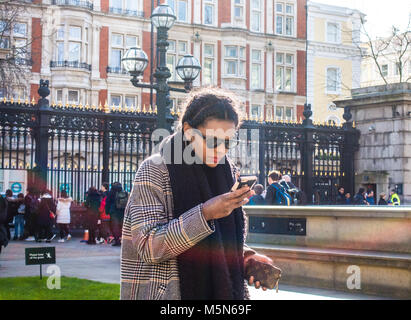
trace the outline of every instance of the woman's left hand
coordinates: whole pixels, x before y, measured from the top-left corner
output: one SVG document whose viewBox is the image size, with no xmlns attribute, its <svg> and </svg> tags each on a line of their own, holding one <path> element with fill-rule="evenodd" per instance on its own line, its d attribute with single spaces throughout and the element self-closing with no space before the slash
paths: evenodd
<svg viewBox="0 0 411 320">
<path fill-rule="evenodd" d="M 272 259 L 264 255 L 258 254 L 257 253 L 252 255 L 245 257 L 244 260 L 244 266 L 246 266 L 247 262 L 249 259 L 253 259 L 260 262 L 265 263 L 271 264 L 272 266 L 273 262 Z M 259 281 L 254 282 L 254 278 L 255 277 L 251 276 L 248 282 L 249 285 L 253 285 L 254 284 L 256 289 L 259 289 L 261 285 Z M 267 289 L 266 287 L 262 287 L 262 288 L 265 292 Z"/>
</svg>

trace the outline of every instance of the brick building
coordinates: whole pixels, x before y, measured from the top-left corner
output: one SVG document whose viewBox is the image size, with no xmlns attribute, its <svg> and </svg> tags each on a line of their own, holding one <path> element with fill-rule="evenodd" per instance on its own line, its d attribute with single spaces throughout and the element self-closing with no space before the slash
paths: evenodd
<svg viewBox="0 0 411 320">
<path fill-rule="evenodd" d="M 306 100 L 306 0 L 165 0 L 174 10 L 177 20 L 169 33 L 170 43 L 167 58 L 167 63 L 172 73 L 171 83 L 175 86 L 183 86 L 174 70 L 179 58 L 186 53 L 190 53 L 200 60 L 203 69 L 193 86 L 214 85 L 233 90 L 244 103 L 244 107 L 250 117 L 285 120 L 299 120 L 302 116 L 303 105 Z M 19 18 L 20 29 L 31 47 L 32 60 L 30 85 L 25 88 L 16 88 L 17 93 L 37 99 L 39 78 L 50 80 L 51 101 L 64 103 L 103 104 L 127 106 L 150 105 L 150 90 L 132 87 L 129 75 L 122 70 L 121 58 L 129 46 L 140 46 L 151 57 L 151 0 L 100 0 L 88 1 L 66 0 L 33 0 L 25 3 L 27 10 Z M 184 98 L 184 94 L 174 93 L 170 95 L 177 107 Z M 150 63 L 144 73 L 143 82 L 150 82 Z"/>
</svg>

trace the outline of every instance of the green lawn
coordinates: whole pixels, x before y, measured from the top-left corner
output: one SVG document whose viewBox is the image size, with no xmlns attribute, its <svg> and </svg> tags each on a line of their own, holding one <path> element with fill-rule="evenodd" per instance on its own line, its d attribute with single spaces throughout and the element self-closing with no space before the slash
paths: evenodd
<svg viewBox="0 0 411 320">
<path fill-rule="evenodd" d="M 62 289 L 56 289 L 50 290 L 47 286 L 47 277 L 43 277 L 41 281 L 39 277 L 24 277 L 0 278 L 0 300 L 119 300 L 120 286 L 119 284 L 110 284 L 70 277 L 66 277 L 62 276 L 60 284 Z"/>
</svg>

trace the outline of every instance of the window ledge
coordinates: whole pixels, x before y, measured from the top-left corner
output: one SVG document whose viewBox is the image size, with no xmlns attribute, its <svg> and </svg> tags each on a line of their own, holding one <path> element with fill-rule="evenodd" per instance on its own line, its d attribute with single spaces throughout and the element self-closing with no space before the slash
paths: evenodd
<svg viewBox="0 0 411 320">
<path fill-rule="evenodd" d="M 293 91 L 276 91 L 277 94 L 281 94 L 292 95 L 297 95 L 297 92 Z"/>
<path fill-rule="evenodd" d="M 237 79 L 242 80 L 246 80 L 248 79 L 244 76 L 228 75 L 222 75 L 221 77 L 224 79 Z"/>
</svg>

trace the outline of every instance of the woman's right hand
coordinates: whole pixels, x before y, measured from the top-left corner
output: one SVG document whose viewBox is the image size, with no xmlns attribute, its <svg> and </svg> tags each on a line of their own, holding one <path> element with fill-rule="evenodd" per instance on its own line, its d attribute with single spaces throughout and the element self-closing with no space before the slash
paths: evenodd
<svg viewBox="0 0 411 320">
<path fill-rule="evenodd" d="M 231 191 L 221 195 L 212 198 L 207 201 L 203 204 L 203 215 L 206 221 L 214 219 L 219 219 L 227 216 L 235 209 L 249 202 L 248 198 L 252 195 L 252 193 L 249 186 L 245 186 L 235 191 Z"/>
</svg>

